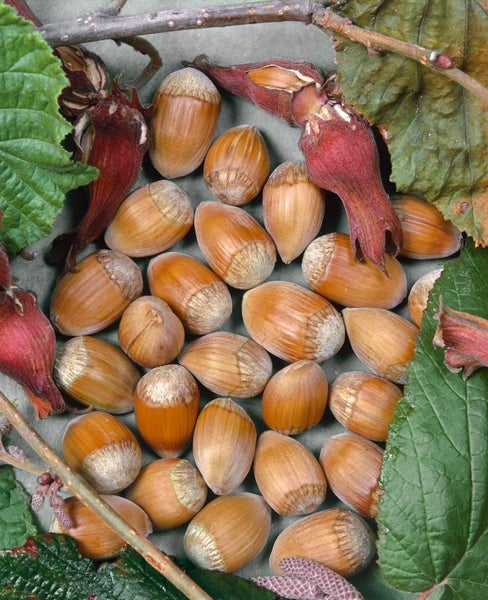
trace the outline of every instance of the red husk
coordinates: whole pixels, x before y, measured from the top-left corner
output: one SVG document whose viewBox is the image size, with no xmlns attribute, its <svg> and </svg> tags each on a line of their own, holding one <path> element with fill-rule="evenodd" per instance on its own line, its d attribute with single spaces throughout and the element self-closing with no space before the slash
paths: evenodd
<svg viewBox="0 0 488 600">
<path fill-rule="evenodd" d="M 110 93 L 108 87 L 109 77 L 104 63 L 101 58 L 82 47 L 72 46 L 61 46 L 52 51 L 60 58 L 65 73 L 71 84 L 63 89 L 58 100 L 62 114 L 69 120 L 73 121 L 91 105 Z"/>
<path fill-rule="evenodd" d="M 439 311 L 435 317 L 439 322 L 433 340 L 434 345 L 445 348 L 444 361 L 448 369 L 454 372 L 463 369 L 463 378 L 467 379 L 476 369 L 488 366 L 488 320 L 468 313 L 449 308 L 443 304 L 442 298 L 439 300 Z"/>
<path fill-rule="evenodd" d="M 70 85 L 63 89 L 59 99 L 60 108 L 63 115 L 69 120 L 73 120 L 89 105 L 98 99 L 98 95 L 107 89 L 109 79 L 105 65 L 100 57 L 80 46 L 71 46 L 61 46 L 53 49 L 53 53 L 61 60 L 63 70 L 68 78 Z M 41 27 L 42 23 L 32 11 L 24 0 L 6 0 L 6 4 L 13 7 L 21 17 L 32 22 L 36 27 Z"/>
<path fill-rule="evenodd" d="M 9 258 L 5 249 L 1 243 L 0 246 L 0 288 L 7 290 L 9 289 L 12 283 L 12 279 L 10 269 L 10 265 Z M 1 212 L 0 214 L 0 224 L 1 222 Z M 1 295 L 1 289 L 0 292 Z"/>
<path fill-rule="evenodd" d="M 379 155 L 372 131 L 368 124 L 347 105 L 332 101 L 322 107 L 320 113 L 312 116 L 303 131 L 299 144 L 305 158 L 310 178 L 315 184 L 338 195 L 342 200 L 348 217 L 351 242 L 357 259 L 365 258 L 376 264 L 385 273 L 385 252 L 395 256 L 398 252 L 402 237 L 401 225 L 382 183 L 379 165 Z"/>
<path fill-rule="evenodd" d="M 305 158 L 310 178 L 315 184 L 338 195 L 343 202 L 348 219 L 354 254 L 358 260 L 365 258 L 373 262 L 385 273 L 385 252 L 394 256 L 398 253 L 402 237 L 401 225 L 383 186 L 380 172 L 378 151 L 371 128 L 351 107 L 334 97 L 339 93 L 334 77 L 325 79 L 320 70 L 310 63 L 280 59 L 224 67 L 210 63 L 204 54 L 195 58 L 192 63 L 184 63 L 205 72 L 219 87 L 249 100 L 258 106 L 281 117 L 293 126 L 305 126 L 299 144 Z"/>
<path fill-rule="evenodd" d="M 193 67 L 205 73 L 218 86 L 229 92 L 249 100 L 258 106 L 284 119 L 291 126 L 302 126 L 302 115 L 295 112 L 293 106 L 294 99 L 304 88 L 311 88 L 313 95 L 317 98 L 322 96 L 321 90 L 324 80 L 322 72 L 311 63 L 304 61 L 294 61 L 278 58 L 252 63 L 247 63 L 231 66 L 222 66 L 210 63 L 207 56 L 201 55 L 195 58 L 193 62 L 184 62 L 185 66 Z M 278 87 L 273 84 L 267 85 L 253 81 L 253 73 L 272 67 L 290 74 L 295 83 L 289 88 Z"/>
<path fill-rule="evenodd" d="M 87 186 L 88 200 L 87 211 L 75 230 L 58 236 L 54 241 L 47 259 L 54 263 L 66 263 L 63 272 L 76 269 L 76 255 L 102 234 L 112 219 L 122 201 L 131 189 L 139 174 L 143 158 L 148 146 L 147 127 L 144 116 L 145 109 L 141 107 L 135 93 L 130 100 L 117 87 L 109 96 L 86 110 L 75 124 L 75 135 L 79 149 L 77 158 L 90 165 L 99 168 L 100 176 Z"/>
<path fill-rule="evenodd" d="M 9 288 L 8 292 L 0 293 L 0 372 L 21 384 L 33 405 L 37 418 L 45 418 L 54 413 L 59 413 L 65 411 L 65 402 L 52 377 L 55 352 L 55 333 L 50 322 L 41 310 L 33 293 L 19 288 Z"/>
<path fill-rule="evenodd" d="M 25 19 L 30 21 L 38 27 L 42 25 L 41 21 L 39 20 L 31 10 L 25 0 L 4 0 L 5 4 L 9 5 L 14 8 L 19 15 Z"/>
</svg>

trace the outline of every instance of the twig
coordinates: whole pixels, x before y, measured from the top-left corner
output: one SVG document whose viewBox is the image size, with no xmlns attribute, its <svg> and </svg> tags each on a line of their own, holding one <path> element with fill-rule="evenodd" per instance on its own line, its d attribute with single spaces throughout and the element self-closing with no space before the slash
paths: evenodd
<svg viewBox="0 0 488 600">
<path fill-rule="evenodd" d="M 130 46 L 139 52 L 144 55 L 149 56 L 150 62 L 138 76 L 134 81 L 125 83 L 131 85 L 137 89 L 142 88 L 158 71 L 162 66 L 162 60 L 159 54 L 152 44 L 142 37 L 134 36 L 135 37 L 119 38 L 118 41 Z"/>
<path fill-rule="evenodd" d="M 52 47 L 69 44 L 76 44 L 107 39 L 116 39 L 138 35 L 145 35 L 165 32 L 262 23 L 293 21 L 308 23 L 312 15 L 311 3 L 307 0 L 292 4 L 279 0 L 272 2 L 258 2 L 228 6 L 222 5 L 199 9 L 170 10 L 120 17 L 109 17 L 92 12 L 75 21 L 46 24 L 39 28 L 39 32 Z"/>
<path fill-rule="evenodd" d="M 100 12 L 91 13 L 73 22 L 64 22 L 44 25 L 37 30 L 52 47 L 68 44 L 76 44 L 107 39 L 114 39 L 165 32 L 264 23 L 291 21 L 313 24 L 323 29 L 328 29 L 370 48 L 376 48 L 389 51 L 412 59 L 457 82 L 479 98 L 484 104 L 488 105 L 488 89 L 464 72 L 456 68 L 448 61 L 449 57 L 440 54 L 435 50 L 408 43 L 380 33 L 355 26 L 348 20 L 336 14 L 321 4 L 306 0 L 289 3 L 278 0 L 274 2 L 258 2 L 228 6 L 212 6 L 207 8 L 163 11 L 144 14 L 112 17 Z M 481 7 L 485 10 L 487 0 L 477 0 Z M 446 64 L 438 61 L 439 56 L 445 56 Z"/>
<path fill-rule="evenodd" d="M 329 29 L 353 41 L 360 43 L 368 48 L 386 50 L 409 58 L 457 82 L 478 97 L 484 104 L 488 105 L 488 89 L 463 71 L 453 66 L 452 60 L 446 55 L 441 55 L 437 51 L 399 40 L 378 32 L 364 29 L 354 25 L 348 20 L 327 9 L 322 9 L 314 12 L 312 21 L 317 26 Z M 441 66 L 443 56 L 446 60 L 446 66 Z"/>
<path fill-rule="evenodd" d="M 134 529 L 112 509 L 86 481 L 68 466 L 38 434 L 25 419 L 4 394 L 0 392 L 0 410 L 8 419 L 22 437 L 30 446 L 52 469 L 62 480 L 65 489 L 76 496 L 99 516 L 152 566 L 174 585 L 179 590 L 191 600 L 211 600 L 210 596 L 205 592 L 189 577 L 173 563 L 173 561 L 146 538 L 136 533 Z"/>
<path fill-rule="evenodd" d="M 1 445 L 0 448 L 0 464 L 8 464 L 13 467 L 17 468 L 22 469 L 34 475 L 38 476 L 44 473 L 47 470 L 38 466 L 28 460 L 22 460 L 18 459 L 13 456 Z"/>
</svg>

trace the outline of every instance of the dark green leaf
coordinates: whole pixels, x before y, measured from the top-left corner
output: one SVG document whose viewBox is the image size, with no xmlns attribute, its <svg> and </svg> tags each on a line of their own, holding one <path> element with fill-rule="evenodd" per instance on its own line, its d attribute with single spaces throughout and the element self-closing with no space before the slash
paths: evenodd
<svg viewBox="0 0 488 600">
<path fill-rule="evenodd" d="M 0 2 L 0 210 L 3 214 L 2 228 L 0 232 L 0 240 L 11 255 L 44 237 L 50 232 L 55 218 L 62 207 L 68 191 L 87 183 L 96 177 L 97 171 L 89 166 L 71 162 L 70 153 L 62 147 L 62 142 L 71 131 L 71 126 L 59 113 L 57 97 L 68 82 L 62 71 L 59 60 L 54 56 L 51 49 L 38 34 L 32 32 L 31 24 L 17 16 L 14 9 Z"/>
<path fill-rule="evenodd" d="M 359 44 L 340 38 L 337 60 L 341 86 L 349 102 L 386 133 L 392 162 L 392 178 L 400 192 L 423 196 L 435 205 L 462 230 L 479 242 L 488 243 L 488 171 L 485 166 L 488 149 L 488 123 L 486 109 L 474 95 L 448 78 L 411 60 L 392 53 L 374 54 Z M 349 18 L 359 26 L 450 55 L 457 66 L 484 85 L 488 85 L 488 18 L 476 0 L 387 0 L 338 0 L 332 3 L 332 9 Z"/>
<path fill-rule="evenodd" d="M 32 537 L 27 545 L 13 551 L 0 551 L 0 600 L 23 600 L 34 596 L 39 600 L 74 600 L 85 599 L 91 594 L 99 600 L 132 600 L 139 598 L 146 600 L 185 600 L 186 596 L 177 589 L 138 554 L 129 547 L 117 561 L 99 567 L 95 562 L 79 557 L 74 539 L 62 535 L 49 535 Z M 215 599 L 270 600 L 276 599 L 275 595 L 237 576 L 203 570 L 186 563 L 182 569 Z"/>
<path fill-rule="evenodd" d="M 29 507 L 29 499 L 26 493 L 16 480 L 14 474 L 13 469 L 8 466 L 4 465 L 0 467 L 0 548 L 9 548 L 23 544 L 28 537 L 37 533 Z"/>
<path fill-rule="evenodd" d="M 488 369 L 480 369 L 464 381 L 460 373 L 452 373 L 445 368 L 443 350 L 433 346 L 432 342 L 437 323 L 434 318 L 441 293 L 446 306 L 481 316 L 488 317 L 488 250 L 475 247 L 469 242 L 459 258 L 447 262 L 433 289 L 423 321 L 415 355 L 409 368 L 409 379 L 391 427 L 383 464 L 382 483 L 385 491 L 380 504 L 379 522 L 380 536 L 378 548 L 382 571 L 390 584 L 402 590 L 420 592 L 434 588 L 433 598 L 488 598 L 488 570 L 485 563 L 488 550 Z"/>
</svg>

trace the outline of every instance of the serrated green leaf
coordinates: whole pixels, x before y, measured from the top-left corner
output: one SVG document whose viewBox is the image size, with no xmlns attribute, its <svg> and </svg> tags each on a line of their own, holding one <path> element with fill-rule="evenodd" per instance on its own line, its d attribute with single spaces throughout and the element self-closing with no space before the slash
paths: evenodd
<svg viewBox="0 0 488 600">
<path fill-rule="evenodd" d="M 131 548 L 124 551 L 119 559 L 101 566 L 80 556 L 76 548 L 76 542 L 67 535 L 50 534 L 32 537 L 26 546 L 12 551 L 0 551 L 0 600 L 21 600 L 32 597 L 42 600 L 78 600 L 82 598 L 95 597 L 99 600 L 132 600 L 139 598 L 146 600 L 185 600 L 186 596 L 176 588 Z M 235 600 L 277 600 L 275 595 L 238 576 L 202 570 L 186 562 L 182 567 L 214 600 L 231 598 Z"/>
<path fill-rule="evenodd" d="M 46 236 L 50 231 L 55 219 L 63 205 L 67 192 L 93 180 L 98 174 L 97 170 L 82 164 L 72 162 L 70 153 L 62 147 L 62 142 L 71 131 L 71 126 L 60 114 L 57 100 L 58 96 L 67 83 L 59 61 L 53 54 L 51 49 L 37 33 L 33 33 L 31 24 L 18 16 L 10 6 L 0 3 L 0 122 L 0 211 L 3 215 L 0 241 L 11 255 Z"/>
<path fill-rule="evenodd" d="M 20 600 L 25 598 L 34 597 L 44 600 L 55 598 L 66 600 L 73 599 L 87 598 L 89 594 L 99 590 L 94 587 L 92 578 L 96 575 L 97 569 L 93 561 L 81 558 L 76 549 L 76 544 L 74 540 L 66 536 L 49 534 L 45 536 L 41 535 L 30 538 L 25 546 L 11 550 L 0 551 L 0 600 Z M 109 600 L 108 590 L 100 590 L 100 599 Z"/>
<path fill-rule="evenodd" d="M 12 468 L 8 466 L 4 465 L 0 467 L 0 548 L 9 548 L 23 544 L 28 537 L 36 534 L 37 530 L 32 518 L 32 515 L 29 508 L 29 501 L 26 493 L 17 481 Z"/>
<path fill-rule="evenodd" d="M 476 248 L 470 241 L 461 253 L 461 257 L 447 262 L 431 293 L 427 310 L 424 316 L 414 358 L 409 367 L 408 383 L 391 426 L 383 464 L 382 485 L 385 490 L 381 500 L 378 520 L 380 534 L 378 548 L 381 568 L 389 583 L 399 589 L 416 592 L 432 589 L 431 598 L 488 598 L 488 571 L 486 564 L 488 543 L 488 369 L 480 369 L 464 381 L 460 373 L 452 373 L 445 367 L 443 350 L 433 346 L 433 338 L 437 323 L 434 317 L 441 293 L 446 306 L 481 316 L 488 317 L 488 249 Z"/>
<path fill-rule="evenodd" d="M 446 77 L 414 61 L 392 53 L 376 54 L 370 52 L 362 45 L 340 38 L 337 56 L 340 83 L 348 101 L 386 133 L 392 164 L 392 178 L 400 192 L 424 196 L 461 230 L 483 245 L 488 244 L 488 171 L 485 166 L 488 149 L 488 123 L 485 106 L 470 92 Z M 488 17 L 476 0 L 414 0 L 407 2 L 400 0 L 338 0 L 330 7 L 362 27 L 450 55 L 457 66 L 484 85 L 488 85 Z"/>
</svg>

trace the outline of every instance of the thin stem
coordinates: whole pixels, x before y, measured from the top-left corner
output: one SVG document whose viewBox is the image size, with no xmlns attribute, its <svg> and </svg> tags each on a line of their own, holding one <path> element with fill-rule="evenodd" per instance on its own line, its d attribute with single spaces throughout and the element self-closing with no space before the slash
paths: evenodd
<svg viewBox="0 0 488 600">
<path fill-rule="evenodd" d="M 328 29 L 370 48 L 386 50 L 412 59 L 460 84 L 480 99 L 484 104 L 488 105 L 488 89 L 479 82 L 450 64 L 442 68 L 436 59 L 440 56 L 437 51 L 408 43 L 380 33 L 355 26 L 347 19 L 339 16 L 319 3 L 308 0 L 299 0 L 292 4 L 279 0 L 272 2 L 257 2 L 228 6 L 216 6 L 199 9 L 172 10 L 120 17 L 112 17 L 95 12 L 71 22 L 47 24 L 37 29 L 52 47 L 69 44 L 76 44 L 106 39 L 115 39 L 173 31 L 242 25 L 257 23 L 265 23 L 291 21 L 313 24 L 323 29 Z M 487 0 L 477 0 L 480 7 L 486 11 Z"/>
<path fill-rule="evenodd" d="M 15 468 L 22 469 L 34 475 L 38 476 L 46 472 L 46 468 L 42 468 L 36 465 L 28 460 L 21 460 L 17 459 L 7 452 L 3 445 L 0 448 L 0 464 L 8 464 Z"/>
<path fill-rule="evenodd" d="M 76 21 L 46 24 L 39 28 L 39 32 L 52 47 L 69 44 L 76 44 L 102 40 L 175 31 L 273 22 L 296 21 L 308 23 L 312 14 L 311 3 L 307 0 L 290 4 L 281 0 L 271 2 L 258 2 L 228 6 L 222 5 L 198 9 L 170 10 L 120 17 L 112 17 L 102 16 L 98 13 L 90 13 Z"/>
<path fill-rule="evenodd" d="M 83 478 L 70 468 L 36 432 L 4 394 L 0 392 L 0 410 L 8 419 L 22 437 L 30 446 L 52 469 L 63 481 L 64 488 L 77 497 L 100 517 L 152 566 L 171 582 L 175 587 L 192 600 L 211 600 L 210 596 L 200 588 L 181 570 L 169 558 L 147 539 L 139 534 L 106 503 Z"/>
<path fill-rule="evenodd" d="M 375 31 L 367 30 L 354 25 L 348 20 L 327 9 L 322 9 L 314 12 L 313 23 L 320 27 L 329 29 L 353 41 L 360 43 L 368 48 L 386 50 L 409 58 L 457 82 L 478 97 L 484 104 L 488 105 L 488 89 L 480 83 L 461 70 L 451 66 L 444 68 L 438 66 L 439 53 L 434 50 L 417 45 L 408 43 Z"/>
<path fill-rule="evenodd" d="M 162 66 L 162 61 L 158 52 L 153 45 L 143 38 L 135 35 L 134 37 L 120 38 L 119 41 L 134 48 L 136 50 L 142 54 L 149 56 L 150 61 L 136 79 L 130 82 L 126 82 L 127 85 L 131 85 L 137 89 L 142 88 L 159 70 Z"/>
</svg>

